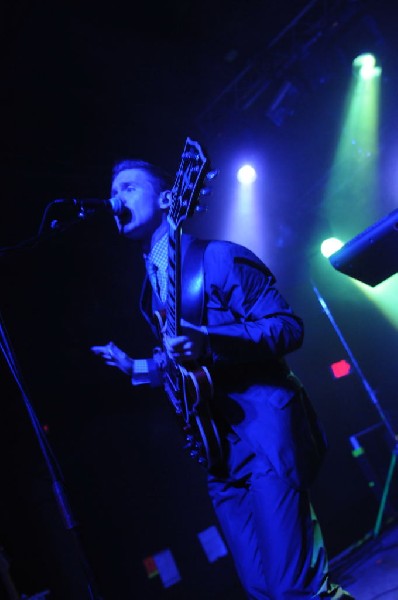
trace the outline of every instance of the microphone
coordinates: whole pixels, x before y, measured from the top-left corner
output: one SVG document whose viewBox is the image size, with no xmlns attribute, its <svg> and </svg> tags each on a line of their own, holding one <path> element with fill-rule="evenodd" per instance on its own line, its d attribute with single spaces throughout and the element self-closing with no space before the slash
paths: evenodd
<svg viewBox="0 0 398 600">
<path fill-rule="evenodd" d="M 123 204 L 121 200 L 116 196 L 106 200 L 94 199 L 57 199 L 50 202 L 46 207 L 41 226 L 41 230 L 42 230 L 48 214 L 52 207 L 63 205 L 66 209 L 72 207 L 75 211 L 77 208 L 77 218 L 83 220 L 97 212 L 107 212 L 119 217 L 120 218 L 128 212 L 128 210 Z M 63 210 L 61 213 L 61 219 L 55 219 L 51 220 L 50 227 L 55 230 L 61 228 L 61 220 L 65 217 L 65 213 L 62 218 Z M 70 213 L 68 209 L 66 213 Z"/>
<path fill-rule="evenodd" d="M 85 199 L 61 200 L 63 202 L 71 203 L 78 208 L 80 216 L 84 216 L 88 213 L 91 213 L 104 210 L 112 213 L 115 215 L 120 215 L 123 211 L 123 205 L 121 201 L 118 197 L 113 197 L 107 200 L 93 199 Z"/>
</svg>

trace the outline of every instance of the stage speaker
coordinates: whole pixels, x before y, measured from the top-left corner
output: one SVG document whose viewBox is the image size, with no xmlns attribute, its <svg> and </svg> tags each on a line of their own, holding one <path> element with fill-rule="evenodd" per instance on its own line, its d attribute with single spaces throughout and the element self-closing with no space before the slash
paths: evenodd
<svg viewBox="0 0 398 600">
<path fill-rule="evenodd" d="M 366 229 L 348 242 L 339 250 L 329 257 L 329 261 L 335 269 L 349 276 L 373 287 L 398 272 L 398 208 Z"/>
</svg>

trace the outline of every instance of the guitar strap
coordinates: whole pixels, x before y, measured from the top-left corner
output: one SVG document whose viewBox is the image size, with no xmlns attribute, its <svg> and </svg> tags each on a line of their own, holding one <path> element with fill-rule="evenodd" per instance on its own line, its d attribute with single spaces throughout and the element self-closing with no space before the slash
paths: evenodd
<svg viewBox="0 0 398 600">
<path fill-rule="evenodd" d="M 184 254 L 182 265 L 182 277 L 183 281 L 182 290 L 181 307 L 182 317 L 187 321 L 197 325 L 201 325 L 203 320 L 205 304 L 204 279 L 204 252 L 209 242 L 208 240 L 203 240 L 194 238 L 190 242 Z"/>
<path fill-rule="evenodd" d="M 205 249 L 210 241 L 193 238 L 189 240 L 183 256 L 182 265 L 183 280 L 184 284 L 182 287 L 182 316 L 185 320 L 197 325 L 201 325 L 203 320 L 205 304 L 203 259 Z M 156 336 L 157 331 L 153 324 L 152 288 L 147 275 L 146 275 L 141 293 L 140 304 L 141 312 L 150 326 Z"/>
</svg>

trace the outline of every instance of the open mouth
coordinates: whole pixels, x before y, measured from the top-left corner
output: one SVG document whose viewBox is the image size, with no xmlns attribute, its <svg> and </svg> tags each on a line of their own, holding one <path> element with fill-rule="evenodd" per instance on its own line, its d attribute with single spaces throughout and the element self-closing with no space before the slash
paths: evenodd
<svg viewBox="0 0 398 600">
<path fill-rule="evenodd" d="M 125 226 L 133 220 L 133 216 L 132 212 L 128 207 L 124 206 L 123 207 L 119 215 L 118 214 L 118 219 L 121 227 Z"/>
</svg>

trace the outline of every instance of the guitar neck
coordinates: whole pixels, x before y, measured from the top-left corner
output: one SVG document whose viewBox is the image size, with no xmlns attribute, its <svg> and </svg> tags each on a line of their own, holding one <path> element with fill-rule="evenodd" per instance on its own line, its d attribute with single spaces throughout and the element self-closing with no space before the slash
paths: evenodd
<svg viewBox="0 0 398 600">
<path fill-rule="evenodd" d="M 182 223 L 186 218 L 191 216 L 197 207 L 205 178 L 209 178 L 208 165 L 208 160 L 199 144 L 188 137 L 186 140 L 175 182 L 171 191 L 171 202 L 167 219 L 169 228 L 168 273 L 166 308 L 166 335 L 173 337 L 180 335 L 182 285 L 181 278 L 181 245 Z"/>
<path fill-rule="evenodd" d="M 166 334 L 171 337 L 179 336 L 180 330 L 181 308 L 181 227 L 174 228 L 170 227 L 169 232 L 168 257 L 168 281 L 166 307 Z"/>
</svg>

